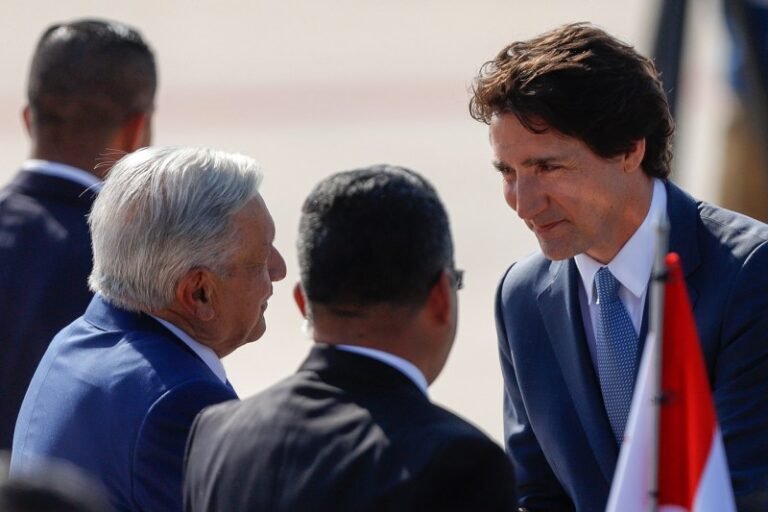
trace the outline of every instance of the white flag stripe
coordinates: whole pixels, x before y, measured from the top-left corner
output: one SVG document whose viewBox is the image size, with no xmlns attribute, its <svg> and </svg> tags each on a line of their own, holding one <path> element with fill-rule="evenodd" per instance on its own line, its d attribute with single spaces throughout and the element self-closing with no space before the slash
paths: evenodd
<svg viewBox="0 0 768 512">
<path fill-rule="evenodd" d="M 727 462 L 719 428 L 717 426 L 707 462 L 695 496 L 693 512 L 735 512 L 736 508 L 730 488 L 731 484 L 727 468 Z"/>
</svg>

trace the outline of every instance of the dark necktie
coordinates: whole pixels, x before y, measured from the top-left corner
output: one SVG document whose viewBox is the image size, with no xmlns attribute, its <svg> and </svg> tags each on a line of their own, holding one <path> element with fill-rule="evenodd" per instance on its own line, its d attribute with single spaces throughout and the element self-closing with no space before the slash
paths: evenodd
<svg viewBox="0 0 768 512">
<path fill-rule="evenodd" d="M 606 267 L 601 267 L 595 277 L 598 300 L 599 317 L 595 331 L 598 374 L 607 414 L 617 443 L 621 443 L 631 404 L 636 366 L 638 339 L 628 313 L 618 295 L 619 283 Z"/>
</svg>

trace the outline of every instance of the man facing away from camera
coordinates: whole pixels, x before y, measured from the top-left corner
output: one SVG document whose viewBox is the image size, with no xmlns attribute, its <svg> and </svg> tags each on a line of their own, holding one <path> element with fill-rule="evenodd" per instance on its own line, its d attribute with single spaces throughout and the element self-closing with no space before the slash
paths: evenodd
<svg viewBox="0 0 768 512">
<path fill-rule="evenodd" d="M 106 154 L 126 153 L 150 144 L 157 75 L 153 53 L 137 30 L 114 21 L 83 19 L 51 25 L 40 38 L 31 63 L 27 88 L 28 102 L 23 111 L 23 120 L 32 141 L 31 155 L 11 182 L 0 190 L 0 310 L 4 313 L 0 329 L 0 450 L 10 449 L 18 410 L 35 369 L 52 338 L 61 329 L 83 313 L 92 297 L 86 282 L 92 266 L 90 237 L 86 217 L 109 165 L 97 165 Z"/>
<path fill-rule="evenodd" d="M 673 124 L 666 98 L 653 63 L 626 44 L 595 27 L 584 23 L 563 26 L 529 40 L 512 43 L 482 67 L 474 86 L 471 115 L 489 125 L 491 145 L 507 203 L 537 237 L 541 251 L 511 266 L 503 276 L 496 298 L 497 329 L 505 384 L 505 433 L 507 450 L 515 466 L 519 504 L 529 510 L 604 511 L 628 415 L 636 374 L 648 323 L 648 291 L 655 248 L 654 222 L 665 214 L 670 223 L 669 249 L 680 255 L 723 437 L 737 504 L 741 511 L 768 510 L 768 336 L 768 227 L 752 219 L 696 200 L 668 180 Z"/>
<path fill-rule="evenodd" d="M 512 469 L 502 450 L 474 426 L 429 401 L 427 387 L 437 378 L 446 362 L 456 333 L 458 291 L 463 274 L 454 267 L 452 241 L 446 212 L 431 185 L 417 174 L 399 167 L 379 165 L 333 175 L 316 186 L 304 203 L 300 222 L 298 246 L 301 282 L 293 291 L 299 308 L 309 324 L 315 344 L 296 374 L 244 402 L 211 407 L 199 415 L 190 435 L 185 472 L 185 510 L 190 511 L 421 511 L 514 510 Z"/>
<path fill-rule="evenodd" d="M 144 148 L 121 159 L 112 169 L 89 218 L 93 242 L 94 266 L 89 282 L 95 295 L 84 315 L 62 330 L 52 341 L 36 371 L 23 402 L 15 430 L 11 462 L 11 475 L 22 475 L 50 458 L 68 461 L 102 482 L 116 511 L 177 511 L 182 509 L 181 479 L 185 442 L 195 415 L 206 406 L 238 397 L 228 381 L 221 359 L 242 345 L 260 338 L 266 330 L 264 314 L 275 282 L 285 277 L 285 262 L 273 245 L 276 229 L 259 190 L 262 174 L 260 166 L 249 157 L 204 148 Z"/>
</svg>

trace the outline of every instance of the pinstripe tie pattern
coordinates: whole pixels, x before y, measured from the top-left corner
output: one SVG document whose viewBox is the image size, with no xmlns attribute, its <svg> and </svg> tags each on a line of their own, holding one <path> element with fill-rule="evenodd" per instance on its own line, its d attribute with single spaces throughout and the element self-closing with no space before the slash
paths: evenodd
<svg viewBox="0 0 768 512">
<path fill-rule="evenodd" d="M 631 404 L 636 366 L 638 338 L 630 318 L 618 295 L 619 283 L 606 267 L 601 267 L 595 277 L 595 281 L 598 299 L 599 320 L 596 327 L 596 346 L 598 374 L 604 401 L 610 424 L 617 442 L 621 443 Z"/>
</svg>

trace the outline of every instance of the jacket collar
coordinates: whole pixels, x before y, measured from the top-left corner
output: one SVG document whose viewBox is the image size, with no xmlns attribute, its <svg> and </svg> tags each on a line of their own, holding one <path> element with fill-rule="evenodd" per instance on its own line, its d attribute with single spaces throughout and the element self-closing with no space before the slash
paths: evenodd
<svg viewBox="0 0 768 512">
<path fill-rule="evenodd" d="M 10 183 L 8 187 L 20 193 L 40 197 L 79 204 L 89 208 L 95 199 L 97 192 L 80 184 L 60 177 L 47 175 L 34 172 L 24 171 L 19 171 Z"/>
<path fill-rule="evenodd" d="M 428 403 L 428 399 L 415 383 L 399 370 L 381 361 L 356 353 L 340 350 L 331 345 L 320 343 L 315 343 L 308 356 L 299 368 L 299 372 L 304 371 L 315 372 L 325 381 L 341 387 L 352 387 L 363 390 L 385 390 L 389 393 L 405 393 Z"/>
</svg>

